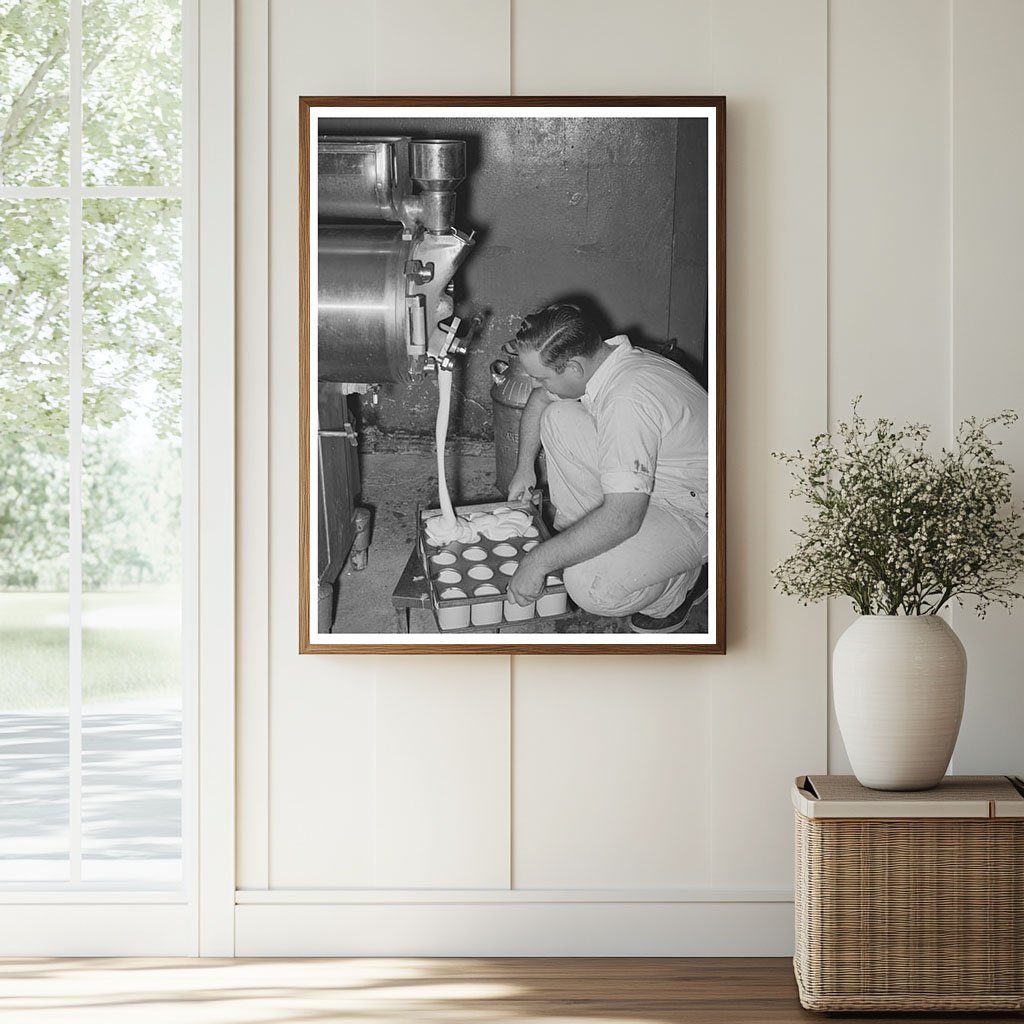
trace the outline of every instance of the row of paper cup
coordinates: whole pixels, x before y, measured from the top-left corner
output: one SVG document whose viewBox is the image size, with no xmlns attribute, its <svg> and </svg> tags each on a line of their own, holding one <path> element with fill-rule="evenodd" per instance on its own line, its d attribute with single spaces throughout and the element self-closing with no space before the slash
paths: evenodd
<svg viewBox="0 0 1024 1024">
<path fill-rule="evenodd" d="M 461 571 L 451 568 L 446 568 L 437 573 L 434 577 L 436 583 L 440 586 L 448 586 L 463 583 L 463 575 Z M 482 583 L 492 580 L 495 575 L 493 570 L 487 566 L 481 565 L 475 565 L 468 569 L 466 575 L 476 583 Z M 509 561 L 499 565 L 499 572 L 506 577 L 511 577 L 516 571 L 519 564 L 515 561 Z"/>
<path fill-rule="evenodd" d="M 471 562 L 482 562 L 488 559 L 488 553 L 483 547 L 477 546 L 466 547 L 462 552 L 462 558 Z M 519 553 L 516 547 L 507 543 L 502 543 L 494 546 L 491 553 L 498 558 L 506 559 L 518 557 Z M 436 567 L 442 567 L 454 565 L 458 557 L 450 551 L 443 551 L 431 556 L 431 562 Z M 537 541 L 529 541 L 523 547 L 523 552 L 528 552 L 538 545 Z"/>
<path fill-rule="evenodd" d="M 495 596 L 494 601 L 481 601 L 475 604 L 444 607 L 437 609 L 440 629 L 454 629 L 467 628 L 471 623 L 475 626 L 496 625 L 504 619 L 510 622 L 530 620 L 535 615 L 543 617 L 561 614 L 567 609 L 566 592 L 544 594 L 534 602 L 527 605 L 519 605 L 508 599 L 502 600 L 500 590 L 491 583 L 481 583 L 472 590 L 473 597 Z M 466 591 L 458 587 L 450 586 L 440 592 L 440 599 L 457 599 L 469 597 Z M 546 577 L 547 586 L 558 586 L 563 581 L 554 575 Z"/>
</svg>

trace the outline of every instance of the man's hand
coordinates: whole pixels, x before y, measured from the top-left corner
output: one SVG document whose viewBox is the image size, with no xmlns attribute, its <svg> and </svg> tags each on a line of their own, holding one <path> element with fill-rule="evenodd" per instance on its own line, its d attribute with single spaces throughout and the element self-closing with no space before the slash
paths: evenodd
<svg viewBox="0 0 1024 1024">
<path fill-rule="evenodd" d="M 525 469 L 517 469 L 509 485 L 508 500 L 529 500 L 531 493 L 537 482 L 535 471 L 532 466 Z"/>
<path fill-rule="evenodd" d="M 516 605 L 524 606 L 533 602 L 540 596 L 544 589 L 546 574 L 535 553 L 539 548 L 525 554 L 517 570 L 510 580 L 508 587 L 507 595 Z"/>
</svg>

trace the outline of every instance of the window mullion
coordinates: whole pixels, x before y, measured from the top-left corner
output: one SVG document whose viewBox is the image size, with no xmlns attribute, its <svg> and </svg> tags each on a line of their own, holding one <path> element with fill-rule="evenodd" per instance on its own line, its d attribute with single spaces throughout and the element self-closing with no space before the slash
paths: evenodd
<svg viewBox="0 0 1024 1024">
<path fill-rule="evenodd" d="M 95 198 L 148 198 L 157 199 L 161 198 L 183 200 L 184 190 L 179 187 L 149 186 L 113 186 L 88 186 L 88 196 Z M 67 199 L 71 197 L 73 189 L 66 187 L 34 186 L 0 186 L 0 199 Z"/>
<path fill-rule="evenodd" d="M 69 292 L 69 456 L 70 482 L 69 539 L 69 831 L 70 879 L 72 885 L 80 884 L 82 876 L 82 476 L 83 403 L 82 398 L 83 302 L 82 81 L 82 0 L 70 0 L 69 47 Z"/>
</svg>

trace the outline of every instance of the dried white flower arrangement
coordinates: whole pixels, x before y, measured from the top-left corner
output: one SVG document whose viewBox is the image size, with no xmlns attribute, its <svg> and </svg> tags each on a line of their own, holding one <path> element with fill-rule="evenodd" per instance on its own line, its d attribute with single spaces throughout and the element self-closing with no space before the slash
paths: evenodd
<svg viewBox="0 0 1024 1024">
<path fill-rule="evenodd" d="M 857 411 L 860 398 L 854 400 L 851 423 L 839 423 L 837 433 L 816 435 L 808 453 L 771 453 L 788 466 L 797 484 L 790 494 L 807 499 L 813 510 L 803 517 L 804 530 L 794 532 L 799 541 L 795 552 L 774 569 L 775 588 L 807 603 L 835 596 L 850 596 L 858 612 L 867 615 L 933 615 L 954 599 L 973 598 L 979 617 L 994 603 L 1008 608 L 1024 595 L 1014 589 L 1024 568 L 1024 516 L 1012 503 L 1010 466 L 994 453 L 1002 442 L 989 439 L 988 430 L 997 425 L 1008 427 L 1019 418 L 1010 410 L 984 419 L 968 418 L 960 424 L 953 448 L 932 456 L 924 449 L 931 428 L 914 422 L 899 428 L 883 418 L 870 427 Z"/>
</svg>

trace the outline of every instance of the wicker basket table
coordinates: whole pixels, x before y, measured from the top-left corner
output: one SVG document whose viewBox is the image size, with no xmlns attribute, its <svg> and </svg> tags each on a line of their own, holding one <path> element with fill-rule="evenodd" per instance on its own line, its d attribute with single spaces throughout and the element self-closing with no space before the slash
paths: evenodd
<svg viewBox="0 0 1024 1024">
<path fill-rule="evenodd" d="M 885 792 L 865 789 L 851 776 L 798 777 L 793 790 L 796 827 L 796 937 L 794 967 L 802 1006 L 815 1011 L 1024 1010 L 1024 783 L 1007 777 L 946 777 L 937 789 L 921 792 Z"/>
</svg>

